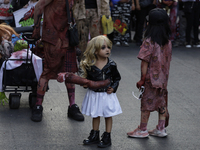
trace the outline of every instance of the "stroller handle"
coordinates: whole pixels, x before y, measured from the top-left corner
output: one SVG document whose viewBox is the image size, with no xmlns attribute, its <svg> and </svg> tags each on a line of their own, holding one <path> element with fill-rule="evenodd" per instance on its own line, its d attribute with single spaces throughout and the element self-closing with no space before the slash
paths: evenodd
<svg viewBox="0 0 200 150">
<path fill-rule="evenodd" d="M 35 42 L 36 40 L 32 38 L 32 32 L 24 32 L 22 35 L 23 39 L 29 42 Z"/>
</svg>

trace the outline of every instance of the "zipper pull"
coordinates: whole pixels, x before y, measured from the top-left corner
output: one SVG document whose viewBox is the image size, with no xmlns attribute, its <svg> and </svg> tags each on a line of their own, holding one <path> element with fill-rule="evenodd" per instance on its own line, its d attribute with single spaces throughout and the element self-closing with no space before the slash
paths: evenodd
<svg viewBox="0 0 200 150">
<path fill-rule="evenodd" d="M 103 80 L 105 80 L 105 75 L 103 71 Z"/>
</svg>

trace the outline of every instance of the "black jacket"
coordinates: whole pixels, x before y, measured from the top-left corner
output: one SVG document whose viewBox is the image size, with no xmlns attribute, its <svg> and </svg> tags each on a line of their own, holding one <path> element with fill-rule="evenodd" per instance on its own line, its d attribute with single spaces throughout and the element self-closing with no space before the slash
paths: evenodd
<svg viewBox="0 0 200 150">
<path fill-rule="evenodd" d="M 91 66 L 91 70 L 87 70 L 87 79 L 95 81 L 99 81 L 103 80 L 110 79 L 111 82 L 107 87 L 98 89 L 90 89 L 96 92 L 106 92 L 108 87 L 112 87 L 114 89 L 114 93 L 116 92 L 119 84 L 119 82 L 121 79 L 120 73 L 118 72 L 116 63 L 113 60 L 109 59 L 108 58 L 108 63 L 104 66 L 102 70 L 101 70 L 94 65 L 95 66 Z"/>
</svg>

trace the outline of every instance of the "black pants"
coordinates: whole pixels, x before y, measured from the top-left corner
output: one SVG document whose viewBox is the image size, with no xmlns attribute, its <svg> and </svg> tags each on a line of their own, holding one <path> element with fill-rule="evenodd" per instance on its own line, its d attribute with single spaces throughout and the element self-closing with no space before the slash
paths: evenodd
<svg viewBox="0 0 200 150">
<path fill-rule="evenodd" d="M 198 35 L 199 31 L 198 31 L 200 15 L 200 2 L 184 2 L 184 8 L 183 8 L 185 15 L 187 23 L 186 30 L 186 41 L 189 45 L 191 41 L 191 35 L 190 37 L 191 33 L 193 27 L 194 39 L 193 44 L 197 44 L 199 42 Z"/>
<path fill-rule="evenodd" d="M 146 18 L 146 17 L 152 9 L 156 8 L 157 7 L 153 4 L 150 5 L 144 8 L 141 8 L 141 10 L 136 10 L 136 20 L 137 18 L 136 23 L 136 32 L 134 38 L 134 40 L 138 43 L 140 43 L 142 40 L 143 35 L 144 25 Z"/>
</svg>

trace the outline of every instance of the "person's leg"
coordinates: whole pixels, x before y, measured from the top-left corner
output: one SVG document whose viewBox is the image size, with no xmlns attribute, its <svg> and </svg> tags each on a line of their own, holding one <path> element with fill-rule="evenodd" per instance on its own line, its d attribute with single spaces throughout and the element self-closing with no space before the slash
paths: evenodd
<svg viewBox="0 0 200 150">
<path fill-rule="evenodd" d="M 110 133 L 112 129 L 112 117 L 107 117 L 109 118 L 105 118 L 106 132 Z"/>
<path fill-rule="evenodd" d="M 93 118 L 93 123 L 92 121 L 93 129 L 94 130 L 98 131 L 99 129 L 100 121 L 100 117 L 96 117 L 98 118 Z"/>
<path fill-rule="evenodd" d="M 84 121 L 84 117 L 82 113 L 81 113 L 79 108 L 77 104 L 75 104 L 75 86 L 74 84 L 66 83 L 65 81 L 65 83 L 68 93 L 69 104 L 70 104 L 68 107 L 68 117 L 69 117 L 75 120 L 80 121 Z"/>
<path fill-rule="evenodd" d="M 160 107 L 158 114 L 159 112 L 159 115 L 158 124 L 154 130 L 149 131 L 149 134 L 153 136 L 163 137 L 167 136 L 166 130 L 165 127 L 165 122 L 167 113 L 167 109 L 166 107 L 162 107 L 161 109 Z"/>
<path fill-rule="evenodd" d="M 176 36 L 176 27 L 177 13 L 177 9 L 178 11 L 177 6 L 177 2 L 174 2 L 171 7 L 170 10 L 170 21 L 171 35 L 170 40 L 173 41 L 175 40 Z"/>
<path fill-rule="evenodd" d="M 194 5 L 194 20 L 193 27 L 194 39 L 193 46 L 196 47 L 200 47 L 199 42 L 199 37 L 198 39 L 199 33 L 199 25 L 200 11 L 199 6 L 200 8 L 200 2 L 196 2 Z"/>
<path fill-rule="evenodd" d="M 80 60 L 78 61 L 80 61 L 83 54 L 86 49 L 86 48 L 88 41 L 89 30 L 88 26 L 88 22 L 87 18 L 85 19 L 77 20 L 76 23 L 77 23 L 77 27 L 79 35 L 79 44 L 78 46 L 81 51 L 81 54 L 78 59 Z"/>
<path fill-rule="evenodd" d="M 141 116 L 140 129 L 143 131 L 147 130 L 147 124 L 149 119 L 150 113 L 150 111 L 141 111 Z"/>
<path fill-rule="evenodd" d="M 48 81 L 50 80 L 41 77 L 39 80 L 37 87 L 37 94 L 36 105 L 42 105 L 43 99 L 48 86 Z"/>
<path fill-rule="evenodd" d="M 75 49 L 74 47 L 68 47 L 67 49 L 63 48 L 62 51 L 64 51 L 64 58 L 62 58 L 62 67 L 60 70 L 56 71 L 57 73 L 56 75 L 57 81 L 60 74 L 64 74 L 61 72 L 71 72 L 73 74 L 78 71 L 76 60 L 76 56 Z M 65 85 L 68 92 L 68 98 L 69 102 L 68 111 L 68 117 L 75 120 L 80 121 L 84 121 L 84 117 L 82 113 L 81 113 L 79 108 L 77 104 L 75 104 L 75 86 L 73 82 L 68 83 L 66 77 L 65 84 Z"/>
<path fill-rule="evenodd" d="M 100 121 L 100 117 L 96 117 L 98 118 L 93 118 L 92 124 L 93 128 L 90 132 L 90 134 L 88 138 L 83 141 L 84 144 L 87 145 L 98 143 L 99 143 L 100 140 L 99 135 L 99 129 Z"/>
<path fill-rule="evenodd" d="M 141 117 L 140 126 L 133 131 L 127 133 L 128 136 L 131 137 L 141 138 L 145 138 L 149 136 L 147 129 L 147 124 L 149 119 L 150 113 L 150 111 L 141 111 Z"/>
<path fill-rule="evenodd" d="M 91 38 L 91 39 L 99 35 L 102 35 L 102 29 L 101 20 L 99 16 L 98 18 L 97 9 L 90 9 L 89 14 L 90 19 L 89 24 L 89 30 Z"/>
<path fill-rule="evenodd" d="M 193 22 L 194 16 L 194 12 L 192 9 L 191 12 L 185 8 L 184 11 L 187 23 L 186 28 L 186 47 L 191 48 L 191 42 L 190 44 L 191 40 L 190 42 L 191 38 L 191 33 Z M 192 3 L 190 2 L 184 2 L 184 6 L 188 8 L 192 7 Z"/>
<path fill-rule="evenodd" d="M 122 19 L 126 25 L 125 30 L 126 28 L 126 30 L 125 34 L 121 36 L 122 45 L 125 46 L 129 46 L 129 43 L 131 39 L 130 23 L 131 21 L 131 10 L 129 9 L 131 6 L 130 2 L 126 3 L 122 3 L 122 11 L 121 13 Z"/>
<path fill-rule="evenodd" d="M 146 15 L 146 11 L 148 11 L 144 8 L 141 8 L 141 10 L 137 10 L 136 16 L 137 20 L 137 28 L 135 38 L 137 47 L 138 45 L 139 47 L 142 43 L 142 37 L 144 28 L 144 24 Z"/>
<path fill-rule="evenodd" d="M 65 82 L 68 94 L 69 104 L 70 108 L 74 103 L 75 105 L 75 85 L 73 84 L 66 84 Z"/>
<path fill-rule="evenodd" d="M 165 122 L 167 110 L 166 107 L 164 107 L 160 109 L 159 112 L 159 118 L 157 128 L 159 130 L 163 130 L 165 127 Z"/>
<path fill-rule="evenodd" d="M 105 122 L 106 130 L 102 135 L 102 140 L 101 138 L 99 145 L 98 143 L 98 147 L 100 147 L 104 148 L 110 146 L 112 144 L 111 141 L 111 137 L 112 123 L 112 117 L 107 117 L 106 119 L 105 117 Z"/>
<path fill-rule="evenodd" d="M 37 94 L 36 103 L 34 107 L 32 109 L 32 113 L 31 120 L 36 122 L 40 122 L 42 119 L 42 115 L 43 109 L 42 104 L 44 96 L 48 86 L 48 81 L 50 80 L 40 77 L 37 87 Z"/>
<path fill-rule="evenodd" d="M 120 42 L 121 38 L 121 35 L 118 31 L 120 27 L 121 23 L 121 12 L 122 10 L 118 8 L 121 8 L 121 3 L 117 3 L 119 4 L 115 4 L 112 9 L 112 13 L 113 27 L 114 31 L 113 29 L 113 44 L 115 44 L 117 46 L 121 46 L 121 40 Z"/>
<path fill-rule="evenodd" d="M 42 115 L 43 109 L 42 104 L 45 93 L 46 92 L 48 87 L 48 83 L 50 79 L 54 79 L 57 75 L 56 73 L 59 65 L 63 63 L 62 62 L 61 59 L 57 59 L 60 58 L 57 51 L 59 50 L 59 45 L 61 45 L 60 39 L 55 47 L 54 45 L 53 45 L 46 42 L 43 42 L 44 55 L 45 59 L 44 62 L 43 71 L 38 82 L 37 89 L 37 93 L 36 104 L 32 109 L 32 113 L 31 120 L 37 122 L 41 121 L 42 119 Z"/>
<path fill-rule="evenodd" d="M 186 20 L 185 15 L 183 11 L 184 10 L 180 10 L 178 11 L 179 21 L 179 33 L 180 37 L 179 41 L 179 45 L 182 46 L 185 44 L 185 39 L 186 33 L 185 35 L 186 27 Z"/>
</svg>

